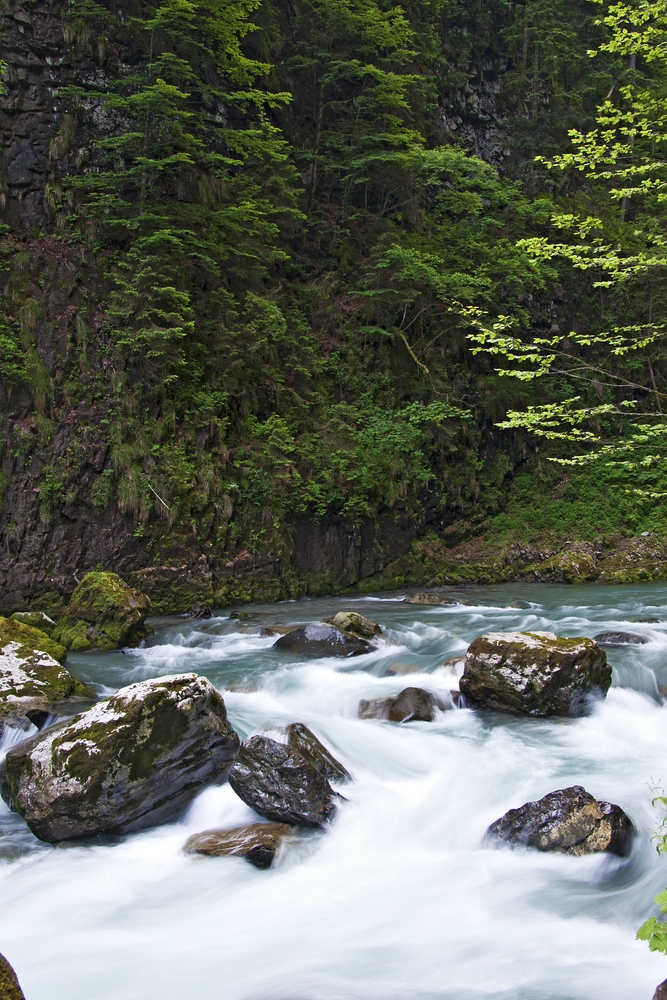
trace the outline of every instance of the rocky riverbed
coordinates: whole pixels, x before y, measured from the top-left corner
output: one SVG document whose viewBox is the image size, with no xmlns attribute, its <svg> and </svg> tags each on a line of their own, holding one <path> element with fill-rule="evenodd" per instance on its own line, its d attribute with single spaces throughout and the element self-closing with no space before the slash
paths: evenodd
<svg viewBox="0 0 667 1000">
<path fill-rule="evenodd" d="M 67 723 L 51 737 L 7 727 L 3 738 L 17 795 L 30 744 L 77 747 L 82 739 L 98 741 L 100 721 L 118 735 L 132 715 L 138 733 L 155 730 L 159 747 L 150 764 L 137 752 L 99 786 L 125 803 L 151 777 L 142 771 L 178 758 L 177 747 L 196 743 L 210 713 L 245 741 L 226 781 L 235 747 L 226 729 L 227 755 L 180 804 L 177 817 L 156 813 L 155 825 L 126 837 L 104 819 L 95 839 L 65 839 L 57 849 L 35 838 L 22 818 L 3 806 L 0 815 L 1 949 L 14 966 L 29 1000 L 179 998 L 187 991 L 204 1000 L 226 997 L 384 998 L 394 996 L 519 1000 L 648 1000 L 667 969 L 634 935 L 667 880 L 667 865 L 655 853 L 647 831 L 660 820 L 651 809 L 651 788 L 667 770 L 667 711 L 660 688 L 667 683 L 667 585 L 629 587 L 500 586 L 432 592 L 441 602 L 404 602 L 405 593 L 244 607 L 197 618 L 154 619 L 155 634 L 142 649 L 69 651 L 66 669 L 104 698 L 124 688 L 91 723 Z M 646 642 L 563 645 L 568 655 L 562 688 L 577 679 L 565 702 L 507 701 L 504 712 L 484 707 L 481 692 L 498 640 L 479 654 L 481 635 L 506 634 L 503 695 L 507 695 L 508 651 L 517 633 L 530 633 L 532 649 L 546 647 L 551 687 L 560 681 L 545 634 L 590 637 L 611 632 L 638 635 Z M 165 740 L 155 725 L 175 675 L 209 677 L 225 704 L 213 709 L 213 687 L 184 676 L 172 711 L 187 714 L 182 738 Z M 277 640 L 295 627 L 317 626 L 319 644 L 335 621 L 351 639 L 327 649 Z M 532 684 L 530 658 L 509 663 L 515 685 Z M 131 707 L 151 698 L 150 726 Z M 335 620 L 338 611 L 362 613 L 379 631 L 350 616 Z"/>
</svg>

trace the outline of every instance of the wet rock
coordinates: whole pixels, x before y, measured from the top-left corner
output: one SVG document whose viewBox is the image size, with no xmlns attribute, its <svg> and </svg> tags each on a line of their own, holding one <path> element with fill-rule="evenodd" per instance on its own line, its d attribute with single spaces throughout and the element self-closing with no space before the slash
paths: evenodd
<svg viewBox="0 0 667 1000">
<path fill-rule="evenodd" d="M 365 638 L 370 638 L 382 634 L 382 628 L 378 623 L 374 622 L 355 612 L 349 611 L 340 611 L 332 618 L 324 619 L 325 623 L 331 624 L 343 631 L 359 635 Z"/>
<path fill-rule="evenodd" d="M 484 708 L 532 716 L 577 716 L 583 713 L 591 696 L 605 695 L 611 683 L 611 667 L 607 664 L 605 652 L 593 640 L 586 638 L 563 638 L 549 632 L 513 632 L 509 633 L 489 633 L 478 638 L 470 646 L 466 655 L 464 671 L 459 686 L 468 703 Z"/>
<path fill-rule="evenodd" d="M 0 646 L 9 643 L 18 643 L 21 647 L 44 652 L 62 664 L 66 661 L 67 653 L 65 646 L 51 638 L 43 631 L 11 618 L 0 617 Z"/>
<path fill-rule="evenodd" d="M 447 706 L 431 693 L 423 689 L 414 687 L 408 687 L 392 698 L 360 701 L 358 716 L 363 719 L 376 718 L 398 723 L 413 721 L 431 722 L 435 719 L 436 710 L 445 710 Z"/>
<path fill-rule="evenodd" d="M 260 815 L 275 822 L 308 827 L 321 827 L 333 818 L 336 811 L 335 796 L 326 777 L 293 747 L 285 746 L 267 737 L 256 735 L 243 742 L 237 759 L 229 774 L 229 783 L 240 798 Z"/>
<path fill-rule="evenodd" d="M 351 776 L 344 766 L 337 761 L 329 751 L 308 727 L 300 723 L 292 723 L 287 727 L 286 732 L 289 746 L 298 752 L 313 766 L 330 781 L 341 783 L 351 780 Z"/>
<path fill-rule="evenodd" d="M 0 996 L 1 1000 L 25 1000 L 25 997 L 13 968 L 4 956 L 0 954 Z"/>
<path fill-rule="evenodd" d="M 78 680 L 67 671 L 53 654 L 64 660 L 66 656 L 65 648 L 54 642 L 45 633 L 14 620 L 0 618 L 0 730 L 6 725 L 26 730 L 31 724 L 42 725 L 63 702 L 69 703 L 96 699 L 96 694 L 89 686 Z"/>
<path fill-rule="evenodd" d="M 123 688 L 105 702 L 10 749 L 6 758 L 0 782 L 1 795 L 10 807 L 22 815 L 37 838 L 50 842 L 105 832 L 126 833 L 174 820 L 204 785 L 224 782 L 239 749 L 239 740 L 228 721 L 223 700 L 210 681 L 193 673 L 144 681 Z"/>
<path fill-rule="evenodd" d="M 383 672 L 383 676 L 396 676 L 422 672 L 422 668 L 416 664 L 398 660 L 390 662 Z"/>
<path fill-rule="evenodd" d="M 344 632 L 334 626 L 322 624 L 309 624 L 304 627 L 295 629 L 280 637 L 273 647 L 304 655 L 317 657 L 330 656 L 350 657 L 371 652 L 376 648 L 364 639 L 351 633 Z"/>
<path fill-rule="evenodd" d="M 594 799 L 582 786 L 573 786 L 549 793 L 541 799 L 511 810 L 489 827 L 487 833 L 493 839 L 512 844 L 534 848 L 543 852 L 553 851 L 577 856 L 606 851 L 623 857 L 628 853 L 633 830 L 631 820 L 619 806 Z"/>
<path fill-rule="evenodd" d="M 632 633 L 624 632 L 607 632 L 599 634 L 594 637 L 594 641 L 601 645 L 613 647 L 632 645 L 642 645 L 648 642 L 646 637 Z"/>
<path fill-rule="evenodd" d="M 92 649 L 107 650 L 136 645 L 153 632 L 144 622 L 150 608 L 150 601 L 148 597 L 129 586 L 116 574 L 108 572 L 92 572 L 86 574 L 71 596 L 69 603 L 53 634 L 53 638 L 72 650 L 81 651 Z"/>
<path fill-rule="evenodd" d="M 47 636 L 51 636 L 56 627 L 56 622 L 43 612 L 39 611 L 27 611 L 25 612 L 16 612 L 11 615 L 11 619 L 44 632 Z"/>
<path fill-rule="evenodd" d="M 418 593 L 418 594 L 405 598 L 403 603 L 431 606 L 454 605 L 460 603 L 458 600 L 445 597 L 439 594 L 429 593 Z"/>
<path fill-rule="evenodd" d="M 261 628 L 260 635 L 265 637 L 276 636 L 283 636 L 295 631 L 299 628 L 304 628 L 305 626 L 298 625 L 280 626 L 274 625 L 276 626 L 265 626 Z"/>
<path fill-rule="evenodd" d="M 208 619 L 212 617 L 212 612 L 210 607 L 206 604 L 202 602 L 195 602 L 188 610 L 186 613 L 188 618 L 195 619 Z"/>
<path fill-rule="evenodd" d="M 288 824 L 272 823 L 256 823 L 245 826 L 224 830 L 210 830 L 192 835 L 184 845 L 184 852 L 210 856 L 240 856 L 259 869 L 267 869 L 271 866 L 280 847 L 285 840 L 294 833 L 294 827 Z"/>
<path fill-rule="evenodd" d="M 667 980 L 665 980 L 657 987 L 652 1000 L 667 1000 Z"/>
</svg>

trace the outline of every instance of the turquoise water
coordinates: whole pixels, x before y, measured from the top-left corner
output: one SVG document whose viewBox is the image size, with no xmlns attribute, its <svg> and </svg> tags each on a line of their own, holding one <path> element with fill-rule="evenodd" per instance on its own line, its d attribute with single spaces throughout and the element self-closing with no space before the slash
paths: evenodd
<svg viewBox="0 0 667 1000">
<path fill-rule="evenodd" d="M 335 822 L 325 834 L 306 837 L 269 871 L 259 872 L 240 860 L 186 857 L 180 848 L 192 832 L 257 819 L 227 786 L 205 789 L 180 822 L 107 843 L 52 847 L 36 841 L 20 818 L 0 808 L 0 948 L 15 965 L 28 1000 L 397 1000 L 483 1000 L 649 1000 L 657 983 L 667 977 L 667 960 L 635 940 L 636 927 L 652 912 L 652 897 L 667 884 L 667 860 L 658 856 L 648 833 L 661 819 L 650 806 L 655 787 L 667 786 L 667 711 L 658 688 L 667 685 L 667 584 L 628 587 L 510 585 L 464 590 L 458 605 L 435 608 L 402 604 L 403 593 L 246 606 L 243 621 L 229 619 L 229 610 L 208 621 L 157 619 L 155 636 L 146 648 L 122 653 L 71 654 L 68 667 L 104 693 L 146 677 L 189 671 L 207 675 L 223 694 L 230 717 L 241 736 L 297 720 L 311 726 L 356 777 Z M 609 694 L 588 717 L 574 720 L 528 720 L 464 709 L 442 713 L 436 722 L 399 725 L 356 719 L 358 702 L 417 685 L 444 696 L 456 688 L 467 643 L 483 632 L 546 629 L 571 637 L 621 629 L 645 635 L 647 645 L 607 650 L 615 678 Z M 629 859 L 601 855 L 583 858 L 494 849 L 483 840 L 485 828 L 509 808 L 574 783 L 625 808 L 639 830 Z M 299 658 L 272 648 L 275 638 L 259 635 L 262 625 L 313 622 L 344 608 L 355 609 L 383 624 L 387 637 L 376 652 L 350 660 Z"/>
</svg>

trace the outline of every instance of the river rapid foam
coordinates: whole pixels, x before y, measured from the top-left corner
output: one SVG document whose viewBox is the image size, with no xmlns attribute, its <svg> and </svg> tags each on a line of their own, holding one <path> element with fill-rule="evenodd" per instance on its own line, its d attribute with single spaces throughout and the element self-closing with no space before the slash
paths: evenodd
<svg viewBox="0 0 667 1000">
<path fill-rule="evenodd" d="M 295 721 L 311 726 L 355 777 L 331 829 L 306 836 L 267 871 L 258 871 L 240 859 L 184 856 L 181 846 L 192 832 L 258 820 L 228 785 L 203 790 L 180 822 L 111 841 L 49 846 L 34 839 L 21 819 L 0 803 L 0 947 L 15 967 L 29 1000 L 437 1000 L 649 1000 L 657 983 L 667 977 L 667 960 L 634 939 L 637 927 L 653 910 L 652 897 L 667 884 L 667 861 L 656 853 L 649 834 L 661 819 L 650 806 L 656 787 L 667 786 L 667 710 L 658 688 L 667 684 L 667 584 L 624 587 L 510 585 L 461 591 L 461 604 L 436 607 L 402 604 L 399 595 L 323 599 L 248 607 L 241 623 L 223 614 L 207 621 L 161 619 L 150 647 L 125 653 L 72 654 L 67 666 L 104 693 L 144 678 L 191 670 L 207 675 L 223 693 L 229 715 L 240 736 Z M 458 683 L 461 656 L 472 639 L 486 631 L 547 630 L 570 636 L 622 630 L 646 636 L 646 645 L 608 649 L 615 679 L 608 695 L 585 719 L 529 720 L 463 709 L 440 713 L 434 723 L 391 724 L 356 718 L 359 699 L 383 697 L 415 684 L 446 698 Z M 572 783 L 623 807 L 638 828 L 629 859 L 598 855 L 582 858 L 494 848 L 483 839 L 487 826 L 510 808 Z M 388 637 L 374 653 L 348 660 L 299 658 L 272 648 L 275 639 L 259 635 L 261 625 L 318 620 L 343 608 L 358 610 L 382 624 Z"/>
</svg>

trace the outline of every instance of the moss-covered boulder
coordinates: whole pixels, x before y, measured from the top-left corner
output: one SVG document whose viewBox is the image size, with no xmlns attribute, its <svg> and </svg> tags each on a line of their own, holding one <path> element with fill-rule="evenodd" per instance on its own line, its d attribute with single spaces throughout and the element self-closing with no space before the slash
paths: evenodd
<svg viewBox="0 0 667 1000">
<path fill-rule="evenodd" d="M 596 642 L 588 638 L 563 638 L 549 632 L 516 632 L 512 633 L 489 633 L 478 638 L 469 646 L 459 689 L 468 702 L 480 707 L 530 716 L 576 716 L 585 713 L 592 696 L 605 695 L 611 683 L 611 668 L 607 663 L 605 653 Z"/>
<path fill-rule="evenodd" d="M 41 611 L 27 611 L 25 612 L 16 612 L 11 615 L 11 619 L 44 632 L 47 636 L 51 636 L 56 627 L 56 622 L 45 613 Z"/>
<path fill-rule="evenodd" d="M 13 968 L 4 956 L 0 954 L 0 1000 L 25 1000 L 25 997 Z"/>
<path fill-rule="evenodd" d="M 124 833 L 175 820 L 204 785 L 224 782 L 239 750 L 239 740 L 227 719 L 224 702 L 210 681 L 193 673 L 137 682 L 68 722 L 45 731 L 9 750 L 0 777 L 0 793 L 9 806 L 22 815 L 37 838 L 50 842 L 105 832 Z"/>
<path fill-rule="evenodd" d="M 136 645 L 152 632 L 144 622 L 150 610 L 150 598 L 127 585 L 116 573 L 97 571 L 86 574 L 71 596 L 69 603 L 53 634 L 54 638 L 73 651 L 83 651 L 91 649 L 108 650 Z"/>
<path fill-rule="evenodd" d="M 61 664 L 66 656 L 65 648 L 52 640 L 43 632 L 13 620 L 0 617 L 0 729 L 6 725 L 25 729 L 32 721 L 39 725 L 51 713 L 57 711 L 63 702 L 95 699 L 96 695 L 92 689 L 71 675 Z"/>
<path fill-rule="evenodd" d="M 353 611 L 341 611 L 331 618 L 324 619 L 325 623 L 330 624 L 343 631 L 355 634 L 363 637 L 369 639 L 382 634 L 382 629 L 379 624 Z"/>
</svg>

